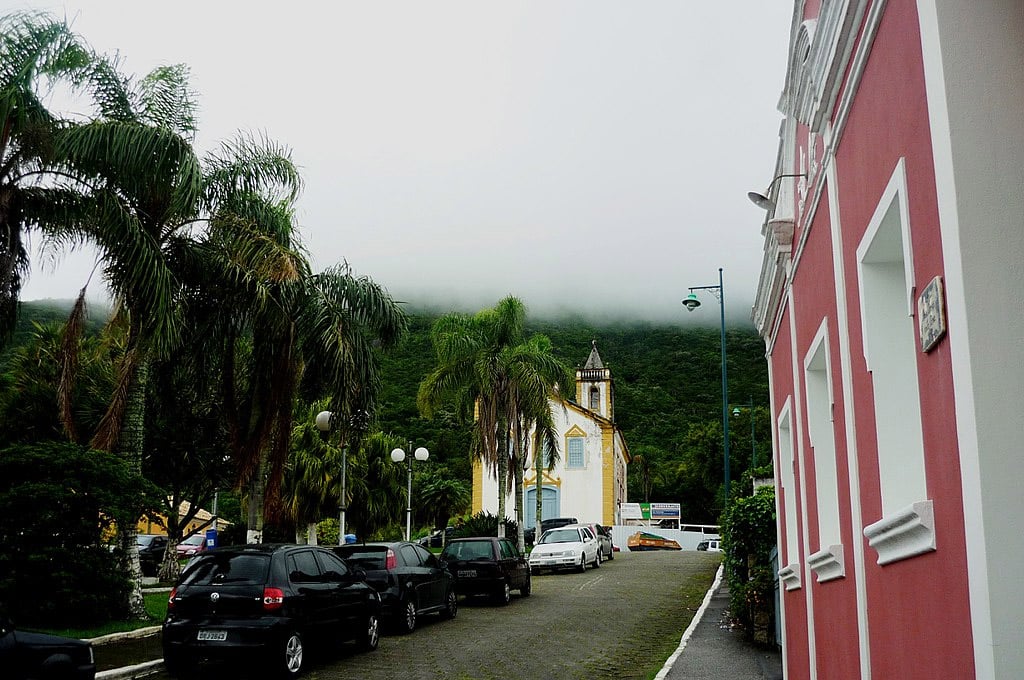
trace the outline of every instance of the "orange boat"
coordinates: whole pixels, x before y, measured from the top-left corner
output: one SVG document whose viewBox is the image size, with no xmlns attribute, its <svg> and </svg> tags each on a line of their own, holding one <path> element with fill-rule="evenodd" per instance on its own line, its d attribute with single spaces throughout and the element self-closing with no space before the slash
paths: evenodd
<svg viewBox="0 0 1024 680">
<path fill-rule="evenodd" d="M 644 532 L 638 532 L 628 537 L 627 542 L 627 546 L 630 551 L 671 550 L 681 550 L 681 546 L 675 541 L 655 534 Z"/>
</svg>

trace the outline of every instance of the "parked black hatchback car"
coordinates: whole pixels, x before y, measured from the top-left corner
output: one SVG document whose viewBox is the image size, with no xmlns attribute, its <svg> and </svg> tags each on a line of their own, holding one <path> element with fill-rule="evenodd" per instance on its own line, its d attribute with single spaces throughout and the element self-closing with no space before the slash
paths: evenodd
<svg viewBox="0 0 1024 680">
<path fill-rule="evenodd" d="M 402 633 L 410 633 L 415 629 L 418 617 L 425 614 L 438 613 L 444 618 L 453 619 L 457 614 L 458 607 L 452 574 L 443 566 L 437 557 L 420 545 L 404 542 L 349 544 L 330 548 L 351 565 L 365 571 L 367 583 L 376 589 L 381 599 L 382 619 Z"/>
<path fill-rule="evenodd" d="M 186 674 L 200 659 L 232 659 L 255 662 L 280 675 L 295 676 L 303 669 L 306 643 L 330 645 L 340 640 L 355 640 L 364 650 L 375 650 L 379 641 L 378 620 L 380 605 L 378 594 L 365 582 L 363 573 L 326 549 L 313 546 L 285 545 L 249 545 L 213 549 L 199 554 L 188 565 L 170 595 L 167 617 L 161 629 L 165 668 L 173 675 Z"/>
<path fill-rule="evenodd" d="M 12 680 L 26 680 L 40 678 L 52 678 L 60 680 L 92 680 L 95 676 L 95 663 L 91 644 L 81 640 L 52 635 L 15 630 L 11 621 L 4 615 L 0 613 L 0 666 L 3 670 L 2 677 Z"/>
<path fill-rule="evenodd" d="M 456 592 L 465 595 L 490 595 L 497 604 L 509 604 L 512 590 L 519 590 L 522 597 L 529 597 L 532 589 L 530 568 L 526 558 L 510 539 L 490 537 L 456 538 L 443 549 L 441 557 L 450 571 L 455 575 Z"/>
</svg>

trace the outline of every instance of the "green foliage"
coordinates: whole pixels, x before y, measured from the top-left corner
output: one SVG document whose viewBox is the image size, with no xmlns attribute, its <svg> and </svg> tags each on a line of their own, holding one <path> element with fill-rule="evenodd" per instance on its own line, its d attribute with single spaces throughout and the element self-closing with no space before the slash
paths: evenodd
<svg viewBox="0 0 1024 680">
<path fill-rule="evenodd" d="M 740 622 L 749 637 L 760 643 L 769 643 L 770 628 L 769 623 L 773 607 L 774 577 L 771 564 L 771 552 L 776 544 L 776 520 L 774 487 L 761 487 L 754 495 L 733 497 L 722 519 L 721 527 L 723 542 L 725 575 L 729 584 L 732 616 Z"/>
<path fill-rule="evenodd" d="M 597 339 L 602 358 L 612 371 L 616 389 L 615 421 L 622 430 L 631 452 L 648 460 L 651 483 L 649 501 L 681 502 L 687 522 L 717 523 L 721 510 L 723 467 L 719 332 L 714 328 L 683 328 L 677 325 L 596 323 L 576 317 L 528 322 L 525 333 L 543 333 L 551 340 L 552 354 L 570 366 L 582 365 L 589 353 L 592 339 Z M 415 399 L 420 382 L 434 366 L 435 358 L 428 334 L 436 315 L 410 315 L 409 333 L 397 348 L 381 358 L 382 385 L 378 415 L 381 427 L 429 447 L 432 460 L 445 465 L 456 479 L 471 481 L 470 440 L 471 413 L 440 412 L 430 421 L 419 416 Z M 771 446 L 767 372 L 763 342 L 751 327 L 727 328 L 727 350 L 730 393 L 738 396 L 734 405 L 742 412 L 730 420 L 731 476 L 737 481 L 749 465 L 754 448 L 760 465 L 770 460 Z M 640 465 L 629 467 L 629 499 L 646 501 Z M 754 402 L 754 447 L 751 443 L 749 403 Z"/>
<path fill-rule="evenodd" d="M 89 625 L 124 615 L 127 611 L 128 582 L 117 558 L 101 541 L 102 532 L 115 520 L 134 522 L 153 502 L 154 489 L 117 456 L 66 443 L 10 446 L 0 451 L 0 599 L 13 618 L 24 623 L 45 623 L 49 625 Z"/>
<path fill-rule="evenodd" d="M 441 528 L 446 527 L 450 518 L 467 510 L 471 504 L 472 498 L 469 486 L 463 482 L 452 477 L 445 467 L 437 466 L 429 469 L 424 473 L 417 496 L 418 503 L 424 508 L 425 513 L 430 519 L 434 527 Z"/>
<path fill-rule="evenodd" d="M 498 536 L 498 517 L 488 512 L 480 512 L 466 519 L 461 525 L 457 527 L 453 535 L 454 538 L 481 536 Z M 518 526 L 513 519 L 505 518 L 505 536 L 512 537 L 517 536 Z"/>
</svg>

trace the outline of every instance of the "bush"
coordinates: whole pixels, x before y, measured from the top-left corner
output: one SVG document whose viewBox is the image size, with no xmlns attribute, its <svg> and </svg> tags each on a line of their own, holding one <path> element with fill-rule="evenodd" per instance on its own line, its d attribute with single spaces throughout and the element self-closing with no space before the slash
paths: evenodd
<svg viewBox="0 0 1024 680">
<path fill-rule="evenodd" d="M 725 574 L 729 584 L 731 615 L 743 626 L 748 638 L 763 644 L 771 642 L 771 624 L 774 602 L 774 577 L 771 564 L 771 552 L 776 543 L 775 493 L 773 487 L 762 487 L 752 496 L 733 497 L 722 519 L 722 532 Z"/>
<path fill-rule="evenodd" d="M 456 528 L 453 537 L 457 538 L 477 536 L 498 536 L 498 517 L 487 512 L 481 512 L 470 517 L 460 526 Z M 507 537 L 517 536 L 518 525 L 515 520 L 505 518 L 505 533 Z"/>
<path fill-rule="evenodd" d="M 101 533 L 117 520 L 135 522 L 153 499 L 153 488 L 115 455 L 67 443 L 53 443 L 28 446 L 20 445 L 0 450 L 0 601 L 13 619 L 24 624 L 43 624 L 47 626 L 89 626 L 126 616 L 129 581 L 117 555 L 101 543 Z"/>
</svg>

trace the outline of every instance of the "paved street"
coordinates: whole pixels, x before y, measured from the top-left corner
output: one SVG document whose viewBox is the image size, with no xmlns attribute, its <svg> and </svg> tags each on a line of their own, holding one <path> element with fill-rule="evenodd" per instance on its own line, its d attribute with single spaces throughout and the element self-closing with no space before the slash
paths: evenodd
<svg viewBox="0 0 1024 680">
<path fill-rule="evenodd" d="M 314 659 L 306 677 L 317 680 L 332 680 L 401 677 L 409 679 L 446 678 L 456 680 L 575 678 L 652 678 L 675 648 L 712 581 L 719 562 L 717 553 L 687 552 L 621 553 L 595 571 L 534 576 L 533 595 L 524 599 L 515 594 L 509 607 L 495 607 L 484 601 L 462 600 L 459 615 L 453 622 L 424 618 L 422 627 L 409 636 L 388 635 L 382 639 L 379 650 L 368 654 L 358 653 L 350 644 Z M 203 677 L 226 677 L 226 669 L 209 665 Z M 684 596 L 692 606 L 683 605 Z"/>
</svg>

